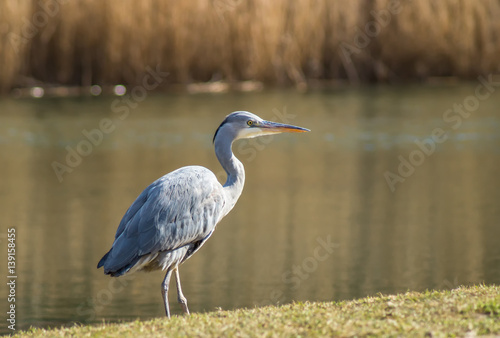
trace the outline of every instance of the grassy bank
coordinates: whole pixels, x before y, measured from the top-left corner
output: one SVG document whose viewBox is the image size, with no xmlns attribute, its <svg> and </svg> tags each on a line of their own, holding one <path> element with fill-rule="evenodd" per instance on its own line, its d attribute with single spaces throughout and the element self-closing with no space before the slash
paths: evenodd
<svg viewBox="0 0 500 338">
<path fill-rule="evenodd" d="M 59 0 L 0 1 L 0 91 L 9 91 L 12 87 L 51 84 L 86 86 L 94 84 L 141 84 L 147 66 L 169 72 L 168 80 L 163 84 L 199 82 L 221 79 L 227 81 L 255 80 L 275 84 L 305 84 L 319 80 L 347 80 L 351 82 L 420 79 L 436 76 L 474 77 L 480 73 L 499 73 L 500 35 L 500 2 L 496 0 L 383 0 L 317 1 L 301 0 L 198 0 L 194 1 L 154 0 L 134 1 L 130 0 L 86 1 Z"/>
<path fill-rule="evenodd" d="M 35 329 L 29 332 L 21 333 L 15 337 L 38 336 L 46 337 L 61 336 L 100 336 L 104 337 L 141 336 L 153 337 L 186 335 L 191 336 L 358 336 L 374 335 L 395 336 L 441 336 L 496 335 L 500 334 L 500 286 L 480 286 L 462 287 L 449 291 L 410 292 L 398 295 L 369 297 L 357 300 L 332 303 L 296 303 L 277 307 L 271 306 L 261 308 L 194 314 L 187 317 L 173 317 L 170 321 L 163 318 L 146 321 L 116 324 L 104 324 L 92 326 L 78 326 L 69 328 L 50 330 Z"/>
</svg>

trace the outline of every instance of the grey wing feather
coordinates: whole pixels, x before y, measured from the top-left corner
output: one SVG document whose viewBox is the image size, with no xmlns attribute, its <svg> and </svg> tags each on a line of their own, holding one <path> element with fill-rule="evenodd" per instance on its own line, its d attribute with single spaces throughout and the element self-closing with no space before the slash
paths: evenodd
<svg viewBox="0 0 500 338">
<path fill-rule="evenodd" d="M 174 250 L 188 244 L 197 242 L 207 237 L 211 233 L 222 216 L 225 202 L 222 187 L 212 172 L 202 167 L 193 166 L 179 169 L 166 175 L 154 182 L 143 191 L 126 212 L 117 230 L 112 248 L 100 261 L 98 267 L 103 266 L 106 273 L 116 272 L 135 264 L 141 256 L 154 253 Z"/>
</svg>

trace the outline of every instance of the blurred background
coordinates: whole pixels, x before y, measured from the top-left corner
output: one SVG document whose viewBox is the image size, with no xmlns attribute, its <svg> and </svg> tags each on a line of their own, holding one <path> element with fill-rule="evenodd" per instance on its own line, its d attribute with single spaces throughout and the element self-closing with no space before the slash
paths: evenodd
<svg viewBox="0 0 500 338">
<path fill-rule="evenodd" d="M 378 0 L 326 1 L 202 0 L 186 2 L 164 1 L 32 0 L 19 1 L 5 0 L 0 5 L 0 89 L 5 93 L 13 88 L 43 84 L 85 86 L 124 83 L 138 84 L 147 65 L 158 65 L 170 74 L 165 85 L 223 80 L 229 82 L 251 80 L 274 84 L 312 85 L 319 81 L 384 82 L 429 80 L 434 77 L 452 77 L 471 79 L 482 73 L 498 72 L 500 48 L 500 3 L 496 0 L 454 0 L 432 1 Z"/>
<path fill-rule="evenodd" d="M 500 284 L 500 111 L 500 4 L 499 0 L 257 1 L 243 0 L 179 1 L 7 0 L 0 3 L 0 244 L 2 275 L 7 276 L 7 229 L 16 228 L 16 329 L 162 317 L 164 313 L 160 292 L 163 272 L 136 274 L 114 280 L 95 267 L 110 247 L 117 227 L 128 206 L 151 181 L 182 166 L 196 164 L 210 168 L 223 184 L 225 176 L 214 154 L 212 135 L 226 114 L 236 110 L 249 110 L 263 118 L 310 128 L 308 134 L 276 136 L 235 143 L 234 152 L 246 166 L 246 186 L 236 208 L 220 223 L 212 239 L 180 269 L 185 294 L 192 312 L 281 304 L 296 301 L 333 301 L 414 290 L 451 289 L 463 284 Z M 7 283 L 0 283 L 0 304 L 3 314 L 9 309 Z M 174 314 L 182 313 L 172 291 L 171 306 Z M 0 333 L 10 333 L 5 319 L 0 320 Z"/>
</svg>

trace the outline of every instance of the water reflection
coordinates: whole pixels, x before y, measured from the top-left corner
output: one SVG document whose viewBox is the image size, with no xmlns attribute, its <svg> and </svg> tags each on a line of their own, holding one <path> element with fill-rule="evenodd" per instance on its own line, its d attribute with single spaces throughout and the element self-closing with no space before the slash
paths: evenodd
<svg viewBox="0 0 500 338">
<path fill-rule="evenodd" d="M 192 311 L 210 311 L 218 307 L 227 309 L 304 300 L 332 300 L 349 299 L 382 292 L 389 293 L 430 288 L 442 289 L 470 283 L 500 283 L 499 209 L 500 185 L 498 178 L 500 135 L 499 96 L 489 98 L 456 130 L 450 130 L 442 118 L 443 111 L 470 94 L 474 87 L 464 86 L 453 88 L 366 88 L 302 94 L 284 91 L 250 94 L 179 96 L 151 96 L 122 121 L 111 111 L 112 98 L 0 101 L 0 146 L 2 154 L 0 193 L 3 235 L 10 226 L 17 228 L 17 311 L 18 328 L 76 323 L 164 316 L 159 288 L 164 273 L 137 274 L 128 279 L 110 279 L 94 267 L 109 247 L 123 213 L 143 188 L 158 177 L 183 165 L 199 164 L 206 166 L 224 180 L 211 143 L 212 134 L 224 115 L 237 108 L 252 111 L 265 118 L 307 126 L 313 132 L 302 135 L 282 135 L 254 143 L 235 144 L 235 151 L 246 166 L 247 180 L 243 195 L 232 213 L 220 224 L 211 240 L 180 269 L 184 290 Z M 424 140 L 437 127 L 448 128 L 450 136 L 391 192 L 384 175 L 388 171 L 398 174 L 399 156 L 407 157 L 417 148 L 414 139 Z M 87 136 L 81 131 L 97 129 L 103 118 L 110 119 L 116 128 L 104 136 L 59 182 L 51 164 L 55 161 L 67 166 L 68 147 L 75 150 Z M 174 313 L 180 313 L 173 293 L 171 302 Z M 5 237 L 0 237 L 2 252 L 6 252 Z M 0 285 L 0 293 L 6 295 L 6 283 Z"/>
</svg>

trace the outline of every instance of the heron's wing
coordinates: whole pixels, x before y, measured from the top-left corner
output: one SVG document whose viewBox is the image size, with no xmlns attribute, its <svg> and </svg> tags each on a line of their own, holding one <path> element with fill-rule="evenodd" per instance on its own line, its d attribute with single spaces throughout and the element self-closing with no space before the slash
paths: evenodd
<svg viewBox="0 0 500 338">
<path fill-rule="evenodd" d="M 123 218 L 118 228 L 112 248 L 100 265 L 104 265 L 106 273 L 120 270 L 134 262 L 140 257 L 147 254 L 176 249 L 190 243 L 194 243 L 205 238 L 211 233 L 222 216 L 225 201 L 222 187 L 212 172 L 205 168 L 192 166 L 179 169 L 159 179 L 146 188 L 129 208 Z"/>
</svg>

